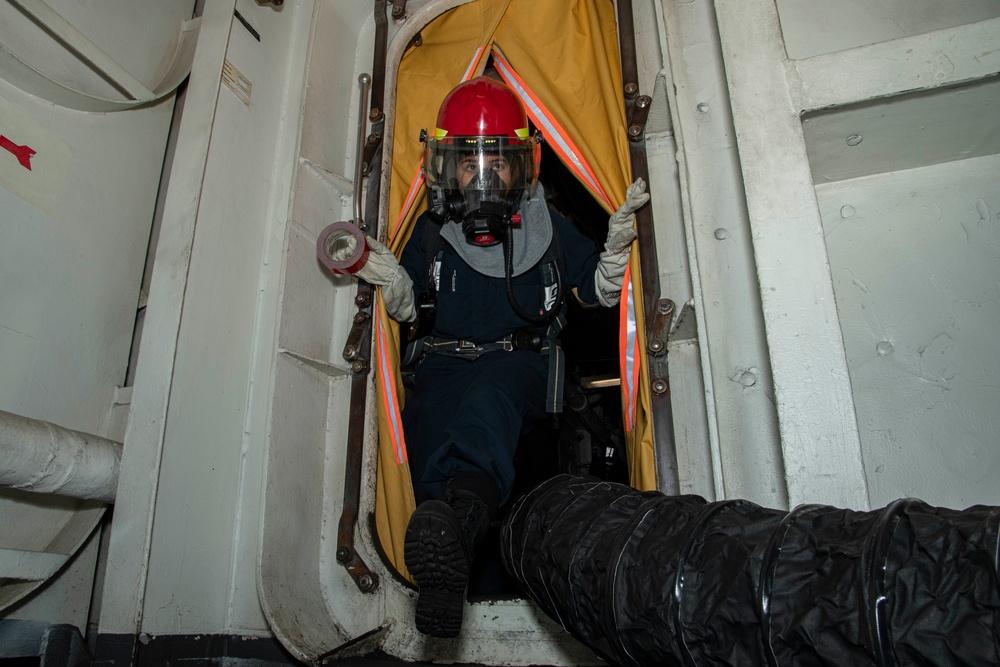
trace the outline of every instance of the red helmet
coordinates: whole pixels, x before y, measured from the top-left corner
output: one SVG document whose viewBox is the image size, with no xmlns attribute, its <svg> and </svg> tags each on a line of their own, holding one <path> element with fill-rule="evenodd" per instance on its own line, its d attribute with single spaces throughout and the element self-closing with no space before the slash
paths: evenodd
<svg viewBox="0 0 1000 667">
<path fill-rule="evenodd" d="M 531 136 L 525 111 L 516 94 L 503 83 L 481 75 L 457 86 L 442 101 L 433 135 L 422 134 L 425 146 L 423 169 L 430 192 L 429 211 L 438 218 L 458 220 L 479 220 L 482 211 L 502 206 L 503 216 L 509 217 L 516 211 L 525 192 L 536 184 L 540 154 L 539 135 Z M 497 236 L 482 235 L 483 239 Z"/>
<path fill-rule="evenodd" d="M 504 84 L 486 76 L 480 76 L 456 86 L 443 100 L 438 116 L 434 139 L 442 139 L 447 136 L 502 136 L 514 139 L 525 139 L 529 137 L 528 120 L 524 108 L 515 93 Z"/>
</svg>

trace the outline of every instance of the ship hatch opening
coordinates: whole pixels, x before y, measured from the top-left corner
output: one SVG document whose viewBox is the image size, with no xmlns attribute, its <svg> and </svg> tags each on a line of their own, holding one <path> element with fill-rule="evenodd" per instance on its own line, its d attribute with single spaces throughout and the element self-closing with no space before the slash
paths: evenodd
<svg viewBox="0 0 1000 667">
<path fill-rule="evenodd" d="M 620 206 L 633 179 L 614 3 L 576 0 L 572 13 L 561 5 L 550 18 L 526 12 L 513 3 L 482 0 L 452 8 L 422 27 L 403 54 L 388 85 L 395 86 L 395 113 L 389 117 L 387 178 L 379 228 L 387 245 L 400 257 L 417 217 L 428 207 L 422 178 L 420 130 L 432 130 L 441 101 L 456 84 L 481 74 L 493 72 L 519 95 L 531 122 L 543 135 L 540 178 L 552 207 L 601 248 L 606 240 L 609 216 Z M 643 292 L 638 280 L 638 253 L 634 247 L 619 308 L 582 308 L 567 294 L 569 324 L 559 337 L 567 358 L 565 404 L 559 418 L 523 437 L 516 460 L 518 474 L 512 499 L 541 481 L 562 472 L 587 473 L 647 490 L 656 488 L 651 419 L 647 413 L 649 391 L 644 364 Z M 415 504 L 400 413 L 407 391 L 398 364 L 408 333 L 377 303 L 374 322 L 376 373 L 378 433 L 375 523 L 376 541 L 390 570 L 409 581 L 403 562 L 403 534 Z M 496 586 L 501 563 L 480 556 L 476 567 L 484 571 L 484 586 L 477 589 L 475 574 L 469 593 L 490 596 L 513 594 L 510 584 Z M 498 553 L 484 545 L 479 554 Z"/>
</svg>

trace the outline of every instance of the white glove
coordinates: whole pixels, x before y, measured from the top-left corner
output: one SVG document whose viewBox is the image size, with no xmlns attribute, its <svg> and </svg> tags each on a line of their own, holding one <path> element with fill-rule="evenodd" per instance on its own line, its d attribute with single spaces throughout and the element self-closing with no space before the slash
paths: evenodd
<svg viewBox="0 0 1000 667">
<path fill-rule="evenodd" d="M 607 239 L 595 275 L 595 283 L 598 300 L 603 306 L 610 307 L 619 304 L 624 274 L 628 264 L 630 247 L 637 234 L 634 228 L 635 212 L 649 201 L 650 195 L 645 192 L 646 184 L 641 178 L 637 178 L 627 189 L 625 203 L 610 217 Z"/>
<path fill-rule="evenodd" d="M 388 247 L 373 238 L 366 236 L 367 242 L 370 251 L 367 261 L 354 275 L 381 288 L 383 301 L 390 316 L 400 322 L 411 322 L 416 320 L 416 311 L 413 293 L 413 284 L 411 279 Z M 344 261 L 354 253 L 357 241 L 352 237 L 348 237 L 347 241 L 334 251 L 332 258 L 338 261 Z"/>
</svg>

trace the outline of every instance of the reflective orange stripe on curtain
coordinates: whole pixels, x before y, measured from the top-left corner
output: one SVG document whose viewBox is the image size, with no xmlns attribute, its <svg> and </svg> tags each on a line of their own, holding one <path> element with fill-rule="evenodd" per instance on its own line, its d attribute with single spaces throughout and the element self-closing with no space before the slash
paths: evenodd
<svg viewBox="0 0 1000 667">
<path fill-rule="evenodd" d="M 563 163 L 610 213 L 615 208 L 587 162 L 582 155 L 582 151 L 575 145 L 567 132 L 558 121 L 513 69 L 498 46 L 494 45 L 493 51 L 496 68 L 501 77 L 508 86 L 515 91 L 524 105 L 531 120 L 541 131 L 545 141 L 550 144 Z"/>
</svg>

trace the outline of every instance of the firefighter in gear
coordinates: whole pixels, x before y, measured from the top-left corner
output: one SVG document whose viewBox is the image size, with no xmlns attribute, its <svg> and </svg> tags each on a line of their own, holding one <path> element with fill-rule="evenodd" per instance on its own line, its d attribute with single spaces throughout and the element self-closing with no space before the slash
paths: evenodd
<svg viewBox="0 0 1000 667">
<path fill-rule="evenodd" d="M 455 87 L 442 102 L 433 134 L 424 132 L 425 151 L 423 167 L 428 188 L 429 208 L 417 221 L 399 263 L 386 247 L 370 238 L 371 257 L 357 275 L 380 287 L 390 316 L 407 323 L 432 312 L 432 323 L 410 328 L 422 332 L 409 346 L 404 364 L 416 364 L 413 386 L 402 415 L 417 508 L 409 520 L 404 542 L 405 565 L 420 588 L 415 619 L 418 631 L 434 636 L 453 637 L 459 635 L 474 551 L 510 494 L 514 479 L 514 457 L 519 438 L 561 410 L 563 365 L 557 337 L 564 322 L 564 295 L 571 294 L 585 305 L 617 306 L 634 232 L 634 212 L 649 200 L 641 179 L 629 186 L 625 203 L 612 215 L 603 252 L 548 206 L 538 177 L 540 137 L 530 135 L 526 113 L 512 89 L 483 75 Z"/>
</svg>

